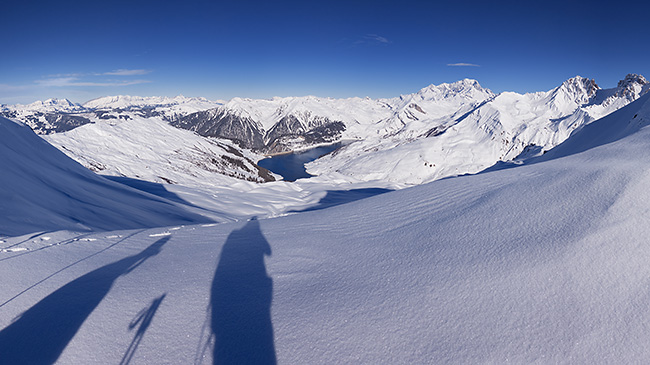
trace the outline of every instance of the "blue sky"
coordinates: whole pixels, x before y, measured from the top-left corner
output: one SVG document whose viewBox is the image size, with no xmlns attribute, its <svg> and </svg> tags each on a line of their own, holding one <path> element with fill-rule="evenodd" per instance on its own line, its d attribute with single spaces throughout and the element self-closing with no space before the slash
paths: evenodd
<svg viewBox="0 0 650 365">
<path fill-rule="evenodd" d="M 0 58 L 0 103 L 25 103 L 54 97 L 83 102 L 99 96 L 123 94 L 144 96 L 165 95 L 205 96 L 210 99 L 229 99 L 236 96 L 258 98 L 307 95 L 338 97 L 364 96 L 387 97 L 414 92 L 427 85 L 472 78 L 496 92 L 509 91 L 525 92 L 548 90 L 575 75 L 593 78 L 603 87 L 612 87 L 628 73 L 640 73 L 650 78 L 650 29 L 647 22 L 650 6 L 643 2 L 499 1 L 227 1 L 36 1 L 25 0 L 4 3 L 0 16 L 3 54 Z"/>
</svg>

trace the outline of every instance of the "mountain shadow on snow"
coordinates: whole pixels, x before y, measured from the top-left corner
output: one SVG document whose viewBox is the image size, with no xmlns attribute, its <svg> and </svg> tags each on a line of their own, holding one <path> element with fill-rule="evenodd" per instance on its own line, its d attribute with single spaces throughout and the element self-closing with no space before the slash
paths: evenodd
<svg viewBox="0 0 650 365">
<path fill-rule="evenodd" d="M 178 195 L 166 189 L 164 184 L 163 184 L 121 176 L 116 176 L 102 175 L 104 178 L 130 187 L 162 198 L 174 202 L 192 207 L 201 208 L 185 200 Z"/>
<path fill-rule="evenodd" d="M 351 202 L 386 193 L 392 191 L 391 189 L 377 188 L 359 188 L 361 189 L 341 190 L 328 190 L 325 197 L 322 198 L 316 205 L 303 210 L 293 211 L 294 212 L 302 212 L 319 210 Z"/>
</svg>

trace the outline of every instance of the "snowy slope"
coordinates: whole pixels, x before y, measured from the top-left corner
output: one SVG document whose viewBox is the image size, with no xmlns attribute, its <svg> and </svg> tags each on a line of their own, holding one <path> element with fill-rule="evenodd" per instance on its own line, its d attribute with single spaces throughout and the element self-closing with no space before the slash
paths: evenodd
<svg viewBox="0 0 650 365">
<path fill-rule="evenodd" d="M 107 180 L 96 175 L 68 157 L 36 135 L 27 127 L 0 116 L 0 200 L 0 235 L 14 235 L 37 231 L 66 229 L 85 230 L 109 230 L 121 228 L 153 227 L 163 225 L 208 221 L 209 219 L 190 212 L 175 204 Z"/>
<path fill-rule="evenodd" d="M 71 241 L 74 232 L 59 232 L 26 240 L 20 237 L 3 239 L 3 247 L 24 248 L 30 251 L 1 253 L 0 274 L 7 284 L 0 293 L 0 357 L 14 361 L 39 362 L 56 359 L 61 363 L 215 363 L 248 361 L 285 364 L 308 363 L 639 363 L 650 357 L 647 306 L 650 251 L 647 245 L 649 210 L 650 96 L 646 95 L 622 110 L 579 131 L 543 161 L 493 172 L 441 180 L 340 206 L 271 219 L 206 226 L 199 225 L 92 235 L 96 242 Z M 55 247 L 47 242 L 66 242 Z"/>
<path fill-rule="evenodd" d="M 257 182 L 273 181 L 274 177 L 267 171 L 261 169 L 254 163 L 261 157 L 246 151 L 242 151 L 229 141 L 205 138 L 191 132 L 172 127 L 159 117 L 146 118 L 135 116 L 126 120 L 115 119 L 109 120 L 98 120 L 94 123 L 85 125 L 64 133 L 59 133 L 43 136 L 46 140 L 93 171 L 106 175 L 131 177 L 157 183 L 176 184 L 199 187 L 211 187 L 232 184 L 238 179 Z"/>
</svg>

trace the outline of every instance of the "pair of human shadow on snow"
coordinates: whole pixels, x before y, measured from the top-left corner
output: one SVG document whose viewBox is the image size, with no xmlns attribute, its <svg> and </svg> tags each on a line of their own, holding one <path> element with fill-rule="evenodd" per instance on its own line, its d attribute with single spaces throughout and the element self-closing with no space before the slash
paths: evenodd
<svg viewBox="0 0 650 365">
<path fill-rule="evenodd" d="M 56 361 L 84 322 L 107 294 L 117 279 L 130 273 L 148 259 L 158 254 L 164 244 L 168 241 L 170 237 L 164 237 L 138 253 L 101 267 L 86 274 L 68 283 L 43 299 L 23 313 L 8 326 L 0 332 L 0 364 L 50 364 Z M 137 347 L 138 334 L 147 328 L 150 322 L 144 317 L 145 322 L 139 320 L 140 325 L 131 347 Z"/>
<path fill-rule="evenodd" d="M 215 364 L 276 364 L 276 359 L 271 312 L 273 283 L 266 270 L 264 257 L 271 254 L 271 248 L 260 229 L 259 221 L 251 220 L 242 228 L 232 232 L 223 246 L 212 283 L 208 315 L 213 343 L 213 360 Z M 92 271 L 66 284 L 31 307 L 0 332 L 0 364 L 50 364 L 56 361 L 82 325 L 107 294 L 118 278 L 127 275 L 148 259 L 158 254 L 170 237 L 164 237 L 138 253 Z M 121 364 L 126 364 L 130 362 L 151 322 L 165 296 L 164 293 L 134 317 L 129 326 L 129 330 L 138 327 L 131 343 L 123 356 Z"/>
</svg>

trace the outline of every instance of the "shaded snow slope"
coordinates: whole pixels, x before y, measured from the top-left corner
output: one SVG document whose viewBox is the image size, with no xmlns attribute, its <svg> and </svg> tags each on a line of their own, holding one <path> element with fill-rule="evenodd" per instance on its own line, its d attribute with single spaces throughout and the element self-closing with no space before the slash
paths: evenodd
<svg viewBox="0 0 650 365">
<path fill-rule="evenodd" d="M 32 132 L 28 127 L 0 117 L 0 235 L 14 235 L 37 231 L 67 229 L 86 230 L 91 229 L 108 230 L 122 228 L 152 227 L 164 225 L 205 221 L 209 219 L 191 213 L 167 201 L 146 195 L 128 187 L 107 180 L 96 175 L 68 157 Z"/>
<path fill-rule="evenodd" d="M 0 357 L 18 361 L 58 359 L 60 363 L 211 363 L 251 361 L 257 363 L 450 363 L 629 363 L 644 362 L 650 355 L 646 297 L 650 296 L 650 249 L 647 244 L 650 197 L 647 187 L 650 183 L 650 103 L 647 96 L 610 117 L 607 130 L 580 130 L 562 146 L 585 146 L 592 136 L 600 142 L 563 152 L 546 161 L 488 173 L 446 179 L 338 206 L 272 219 L 214 225 L 179 226 L 143 231 L 122 231 L 74 238 L 74 232 L 57 232 L 45 237 L 2 239 L 0 275 L 7 284 L 0 293 Z"/>
</svg>

